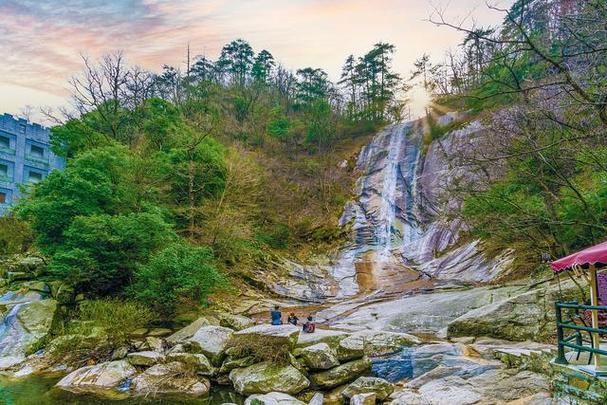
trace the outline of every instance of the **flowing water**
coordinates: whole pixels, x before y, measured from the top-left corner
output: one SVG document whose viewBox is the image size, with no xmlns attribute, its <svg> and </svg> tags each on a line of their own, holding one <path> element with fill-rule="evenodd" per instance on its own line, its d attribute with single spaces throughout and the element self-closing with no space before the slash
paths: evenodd
<svg viewBox="0 0 607 405">
<path fill-rule="evenodd" d="M 421 158 L 419 125 L 413 122 L 394 124 L 383 130 L 361 151 L 357 163 L 357 168 L 361 173 L 357 186 L 358 199 L 347 206 L 341 219 L 342 224 L 351 223 L 353 232 L 352 242 L 348 248 L 344 250 L 331 270 L 334 278 L 339 281 L 340 287 L 338 298 L 350 297 L 362 292 L 381 291 L 393 292 L 406 290 L 405 285 L 419 278 L 419 274 L 406 263 L 407 249 L 415 249 L 415 243 L 421 234 L 420 228 L 416 213 L 416 195 L 419 164 Z"/>
<path fill-rule="evenodd" d="M 395 200 L 397 185 L 400 173 L 401 147 L 405 135 L 402 126 L 398 125 L 391 131 L 387 157 L 383 172 L 382 192 L 380 196 L 380 211 L 379 220 L 384 223 L 377 225 L 377 240 L 379 255 L 382 260 L 386 258 L 390 252 L 395 234 L 394 226 L 395 222 L 397 204 Z"/>
<path fill-rule="evenodd" d="M 60 378 L 35 376 L 22 379 L 12 380 L 0 377 L 0 404 L 5 405 L 80 405 L 84 404 L 91 405 L 111 404 L 120 405 L 155 405 L 159 404 L 218 405 L 225 403 L 234 403 L 239 405 L 244 403 L 244 398 L 231 390 L 226 388 L 212 389 L 209 395 L 199 399 L 168 398 L 158 399 L 137 399 L 131 398 L 119 400 L 113 400 L 92 396 L 70 394 L 52 387 Z"/>
</svg>

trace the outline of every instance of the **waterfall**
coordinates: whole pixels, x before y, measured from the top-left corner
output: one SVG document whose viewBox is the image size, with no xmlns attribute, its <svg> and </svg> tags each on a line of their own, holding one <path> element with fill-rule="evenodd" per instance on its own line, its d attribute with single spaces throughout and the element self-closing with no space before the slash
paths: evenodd
<svg viewBox="0 0 607 405">
<path fill-rule="evenodd" d="M 355 295 L 360 289 L 360 274 L 356 267 L 363 268 L 367 281 L 370 276 L 375 284 L 381 284 L 384 280 L 378 280 L 372 272 L 383 267 L 405 266 L 398 258 L 406 238 L 409 242 L 417 239 L 418 233 L 414 202 L 415 204 L 416 171 L 420 159 L 419 136 L 414 132 L 412 123 L 400 123 L 391 126 L 382 131 L 367 145 L 362 149 L 357 162 L 357 168 L 362 174 L 357 184 L 357 199 L 346 206 L 340 224 L 351 222 L 354 235 L 350 246 L 341 252 L 331 269 L 332 276 L 340 283 L 339 297 Z"/>
<path fill-rule="evenodd" d="M 383 172 L 383 184 L 381 198 L 380 217 L 383 222 L 378 228 L 377 238 L 380 255 L 383 259 L 387 258 L 392 245 L 393 233 L 393 228 L 395 220 L 397 204 L 395 200 L 400 165 L 401 147 L 405 135 L 403 125 L 395 125 L 390 134 L 390 140 L 388 154 Z"/>
<path fill-rule="evenodd" d="M 467 228 L 463 221 L 444 215 L 456 210 L 461 202 L 449 195 L 449 186 L 459 179 L 474 176 L 466 167 L 453 166 L 446 151 L 474 147 L 484 128 L 479 122 L 474 121 L 463 128 L 449 132 L 440 143 L 432 142 L 422 151 L 425 127 L 422 120 L 387 126 L 362 148 L 356 161 L 356 172 L 359 176 L 355 188 L 355 198 L 348 202 L 338 223 L 351 231 L 349 242 L 325 262 L 309 268 L 300 266 L 292 273 L 309 285 L 296 284 L 281 286 L 282 291 L 292 291 L 291 296 L 298 296 L 303 291 L 321 291 L 309 293 L 324 298 L 342 299 L 364 293 L 360 298 L 405 293 L 417 289 L 429 289 L 445 281 L 470 282 L 485 282 L 493 280 L 503 270 L 508 268 L 510 256 L 507 252 L 495 258 L 486 258 L 477 240 L 456 245 L 461 230 Z M 309 284 L 319 273 L 331 280 L 328 284 L 317 283 L 311 288 Z M 300 277 L 308 271 L 315 277 Z"/>
<path fill-rule="evenodd" d="M 417 197 L 418 175 L 418 168 L 421 157 L 421 150 L 418 143 L 411 141 L 408 145 L 406 157 L 405 161 L 407 165 L 407 169 L 404 174 L 405 192 L 403 196 L 404 200 L 402 243 L 402 250 L 405 256 L 413 252 L 417 252 L 418 248 L 418 243 L 423 233 L 419 224 L 417 216 L 417 208 L 416 201 Z"/>
</svg>

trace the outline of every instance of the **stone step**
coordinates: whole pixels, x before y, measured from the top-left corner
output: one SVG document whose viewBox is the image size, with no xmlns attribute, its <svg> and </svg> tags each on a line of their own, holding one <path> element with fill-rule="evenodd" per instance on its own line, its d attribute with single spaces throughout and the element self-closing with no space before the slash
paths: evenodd
<svg viewBox="0 0 607 405">
<path fill-rule="evenodd" d="M 555 347 L 546 346 L 548 347 L 531 348 L 517 347 L 508 347 L 495 349 L 494 354 L 495 358 L 499 360 L 509 368 L 514 368 L 548 374 L 550 373 L 550 362 L 555 355 L 556 351 Z"/>
</svg>

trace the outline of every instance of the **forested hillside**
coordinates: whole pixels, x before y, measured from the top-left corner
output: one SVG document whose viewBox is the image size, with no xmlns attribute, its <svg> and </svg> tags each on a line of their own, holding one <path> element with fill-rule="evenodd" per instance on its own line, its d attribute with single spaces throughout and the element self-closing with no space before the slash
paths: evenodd
<svg viewBox="0 0 607 405">
<path fill-rule="evenodd" d="M 460 216 L 471 226 L 470 235 L 483 239 L 492 251 L 515 248 L 518 270 L 536 269 L 543 259 L 558 257 L 605 239 L 607 232 L 606 144 L 607 114 L 607 58 L 605 20 L 607 4 L 600 0 L 576 1 L 552 0 L 517 1 L 510 10 L 501 10 L 505 17 L 503 25 L 498 27 L 461 26 L 454 24 L 438 9 L 430 19 L 443 28 L 460 31 L 466 36 L 458 52 L 447 53 L 444 63 L 432 62 L 426 54 L 416 62 L 416 73 L 435 94 L 434 112 L 439 114 L 453 108 L 469 112 L 466 122 L 479 117 L 485 126 L 483 147 L 450 153 L 453 162 L 470 168 L 482 180 L 471 184 L 461 181 L 449 192 L 466 200 Z M 438 140 L 447 132 L 443 129 L 431 128 L 429 135 Z M 464 125 L 455 123 L 451 128 Z"/>
<path fill-rule="evenodd" d="M 14 218 L 2 219 L 10 230 L 6 235 L 7 249 L 19 250 L 15 238 L 26 248 L 32 237 L 34 248 L 49 259 L 50 277 L 71 283 L 77 292 L 95 297 L 118 296 L 153 302 L 158 311 L 170 316 L 180 303 L 202 301 L 210 291 L 246 280 L 263 287 L 263 280 L 253 280 L 253 270 L 273 271 L 279 256 L 306 260 L 312 253 L 325 252 L 340 243 L 342 231 L 336 223 L 354 181 L 353 159 L 374 130 L 388 121 L 399 118 L 405 103 L 396 98 L 402 88 L 399 76 L 390 69 L 394 46 L 380 42 L 362 58 L 348 57 L 341 82 L 333 84 L 321 68 L 302 68 L 293 73 L 280 66 L 266 49 L 256 53 L 246 41 L 238 39 L 224 46 L 216 62 L 203 56 L 192 59 L 184 69 L 168 66 L 158 75 L 128 64 L 121 53 L 111 54 L 98 61 L 84 59 L 84 71 L 70 81 L 75 114 L 67 111 L 52 130 L 53 149 L 68 160 L 66 171 L 53 173 L 43 182 L 35 186 L 14 210 Z"/>
</svg>

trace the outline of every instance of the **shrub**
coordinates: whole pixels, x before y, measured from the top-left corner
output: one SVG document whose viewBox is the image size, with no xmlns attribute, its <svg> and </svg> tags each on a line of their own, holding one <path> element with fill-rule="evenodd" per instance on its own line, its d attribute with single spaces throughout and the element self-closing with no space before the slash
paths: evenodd
<svg viewBox="0 0 607 405">
<path fill-rule="evenodd" d="M 81 322 L 74 325 L 75 333 L 81 333 L 86 334 L 90 329 L 90 325 L 99 327 L 103 329 L 110 340 L 117 343 L 124 343 L 130 334 L 135 330 L 143 327 L 153 319 L 153 314 L 147 306 L 136 302 L 113 299 L 108 299 L 104 300 L 92 300 L 82 302 L 79 307 L 79 314 L 78 318 Z"/>
<path fill-rule="evenodd" d="M 291 230 L 287 225 L 278 223 L 280 224 L 274 224 L 265 228 L 261 230 L 257 233 L 257 240 L 273 248 L 280 249 L 286 249 L 289 245 L 291 237 Z"/>
<path fill-rule="evenodd" d="M 215 289 L 225 285 L 226 281 L 216 269 L 212 250 L 205 247 L 196 247 L 180 243 L 173 243 L 153 256 L 147 264 L 139 266 L 136 275 L 134 284 L 130 288 L 131 295 L 142 302 L 147 303 L 164 316 L 170 316 L 174 314 L 177 304 L 181 301 L 191 300 L 200 303 Z"/>
<path fill-rule="evenodd" d="M 255 362 L 263 362 L 267 361 L 273 364 L 285 364 L 289 363 L 290 357 L 290 347 L 282 342 L 273 342 L 272 337 L 265 337 L 264 339 L 254 336 L 241 336 L 235 335 L 230 340 L 227 345 L 229 349 L 230 356 L 236 359 L 244 358 L 249 356 L 253 358 Z"/>
<path fill-rule="evenodd" d="M 138 263 L 146 261 L 148 257 L 174 237 L 172 230 L 159 214 L 151 213 L 132 213 L 125 215 L 97 215 L 77 217 L 64 234 L 64 244 L 57 249 L 50 266 L 51 273 L 56 277 L 75 286 L 78 291 L 91 292 L 97 294 L 117 293 L 129 282 Z"/>
<path fill-rule="evenodd" d="M 128 344 L 130 334 L 137 329 L 144 327 L 153 319 L 153 314 L 147 306 L 134 302 L 115 299 L 98 300 L 82 301 L 71 320 L 56 333 L 60 336 L 51 342 L 49 353 L 52 359 L 60 360 L 65 364 L 81 365 L 91 358 L 102 361 L 108 359 L 114 349 Z"/>
<path fill-rule="evenodd" d="M 3 232 L 0 232 L 0 255 L 6 255 L 26 252 L 33 242 L 34 237 L 28 224 L 12 216 L 7 216 L 3 217 L 0 217 L 0 228 Z"/>
</svg>

